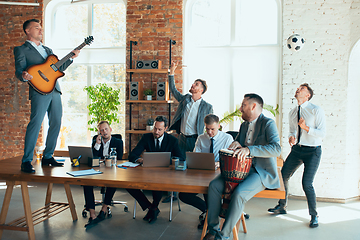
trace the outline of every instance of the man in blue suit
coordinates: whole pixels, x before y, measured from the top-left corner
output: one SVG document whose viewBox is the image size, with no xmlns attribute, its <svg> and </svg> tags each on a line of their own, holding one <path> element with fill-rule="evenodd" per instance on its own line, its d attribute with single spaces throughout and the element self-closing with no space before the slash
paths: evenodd
<svg viewBox="0 0 360 240">
<path fill-rule="evenodd" d="M 239 133 L 228 149 L 234 150 L 234 157 L 237 157 L 239 161 L 244 159 L 248 156 L 253 158 L 251 168 L 248 177 L 235 188 L 225 217 L 225 221 L 221 230 L 219 230 L 219 216 L 221 208 L 221 202 L 225 187 L 225 179 L 220 175 L 210 182 L 208 193 L 208 232 L 203 240 L 222 239 L 229 239 L 232 230 L 240 218 L 244 208 L 244 204 L 259 192 L 266 188 L 273 189 L 280 187 L 279 178 L 277 172 L 277 168 L 276 157 L 280 155 L 281 149 L 279 136 L 275 122 L 271 119 L 266 117 L 262 114 L 263 104 L 263 100 L 259 95 L 251 93 L 245 95 L 240 109 L 244 121 L 240 127 Z"/>
<path fill-rule="evenodd" d="M 41 126 L 46 112 L 48 113 L 49 122 L 49 126 L 45 149 L 43 153 L 42 165 L 62 166 L 62 163 L 57 163 L 53 157 L 53 153 L 55 149 L 57 140 L 61 125 L 62 109 L 60 84 L 57 81 L 54 91 L 46 95 L 39 93 L 29 84 L 29 100 L 31 100 L 31 112 L 30 121 L 27 127 L 25 138 L 24 154 L 22 159 L 21 170 L 28 173 L 34 173 L 35 171 L 31 163 L 33 159 L 33 154 Z M 53 54 L 52 50 L 41 43 L 43 36 L 43 32 L 39 20 L 35 19 L 31 19 L 24 22 L 23 29 L 27 38 L 26 42 L 22 45 L 14 48 L 15 64 L 15 76 L 21 81 L 26 82 L 34 78 L 26 71 L 29 66 L 43 63 L 49 55 Z M 70 59 L 59 69 L 63 71 L 72 63 L 72 59 Z M 75 54 L 72 58 L 76 58 L 80 51 L 78 50 L 71 51 Z"/>
</svg>

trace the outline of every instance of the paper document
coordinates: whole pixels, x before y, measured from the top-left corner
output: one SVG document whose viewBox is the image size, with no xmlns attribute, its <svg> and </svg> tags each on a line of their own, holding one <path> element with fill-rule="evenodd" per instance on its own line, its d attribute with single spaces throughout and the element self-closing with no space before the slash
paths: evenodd
<svg viewBox="0 0 360 240">
<path fill-rule="evenodd" d="M 102 174 L 102 172 L 96 170 L 92 168 L 93 169 L 83 170 L 78 171 L 66 172 L 66 173 L 72 176 L 76 177 L 80 176 L 93 175 L 98 174 Z"/>
<path fill-rule="evenodd" d="M 118 167 L 132 167 L 132 168 L 136 167 L 140 165 L 140 163 L 126 162 L 123 163 L 118 165 Z"/>
</svg>

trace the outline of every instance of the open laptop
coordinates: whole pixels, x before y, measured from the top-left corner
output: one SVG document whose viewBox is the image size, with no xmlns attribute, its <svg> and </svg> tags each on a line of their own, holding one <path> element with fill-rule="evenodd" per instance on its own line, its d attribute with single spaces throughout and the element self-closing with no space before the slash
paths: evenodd
<svg viewBox="0 0 360 240">
<path fill-rule="evenodd" d="M 81 154 L 80 163 L 81 164 L 88 164 L 88 158 L 93 158 L 92 150 L 91 147 L 75 146 L 68 146 L 70 159 L 78 158 Z"/>
<path fill-rule="evenodd" d="M 212 170 L 216 170 L 215 162 L 215 158 L 213 153 L 190 152 L 186 152 L 186 156 L 187 168 L 192 169 Z"/>
<path fill-rule="evenodd" d="M 170 164 L 171 152 L 144 152 L 143 155 L 143 167 L 169 167 Z"/>
</svg>

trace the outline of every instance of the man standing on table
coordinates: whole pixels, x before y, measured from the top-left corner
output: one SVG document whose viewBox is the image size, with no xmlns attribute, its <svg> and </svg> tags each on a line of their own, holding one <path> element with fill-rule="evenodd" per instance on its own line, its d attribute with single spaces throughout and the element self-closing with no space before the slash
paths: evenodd
<svg viewBox="0 0 360 240">
<path fill-rule="evenodd" d="M 298 102 L 298 106 L 291 110 L 289 114 L 289 126 L 290 130 L 289 139 L 289 143 L 292 148 L 290 153 L 286 159 L 281 171 L 286 192 L 286 198 L 279 200 L 278 205 L 267 210 L 276 214 L 287 214 L 286 210 L 288 198 L 288 181 L 295 171 L 304 163 L 304 170 L 302 180 L 302 184 L 308 203 L 309 213 L 311 216 L 309 227 L 313 228 L 318 227 L 318 217 L 316 209 L 316 197 L 313 185 L 313 181 L 319 165 L 322 151 L 321 146 L 322 140 L 325 136 L 326 128 L 325 115 L 323 110 L 319 107 L 309 102 L 313 95 L 313 91 L 307 83 L 301 85 L 296 91 L 295 96 Z"/>
<path fill-rule="evenodd" d="M 184 160 L 184 157 L 181 152 L 178 144 L 178 140 L 173 136 L 165 132 L 168 127 L 168 120 L 162 116 L 157 116 L 154 123 L 153 133 L 144 134 L 140 140 L 137 145 L 131 152 L 129 156 L 129 161 L 142 163 L 143 159 L 139 157 L 145 149 L 146 152 L 171 152 L 171 156 L 179 157 L 179 160 Z M 126 189 L 137 201 L 140 205 L 143 211 L 148 210 L 148 211 L 143 220 L 153 223 L 157 220 L 157 216 L 159 215 L 160 211 L 158 206 L 162 197 L 163 191 L 152 191 L 153 198 L 153 202 L 150 202 L 142 191 L 138 189 Z M 169 163 L 170 165 L 170 158 Z"/>
<path fill-rule="evenodd" d="M 237 157 L 239 161 L 244 159 L 248 156 L 253 157 L 252 166 L 246 179 L 240 183 L 233 191 L 222 229 L 219 231 L 219 218 L 222 202 L 222 197 L 225 187 L 225 179 L 220 175 L 210 182 L 208 193 L 208 232 L 203 240 L 222 239 L 229 239 L 232 230 L 240 218 L 244 208 L 244 204 L 259 192 L 266 188 L 273 189 L 280 187 L 279 178 L 277 172 L 277 166 L 276 157 L 280 155 L 281 150 L 279 137 L 275 121 L 262 115 L 263 103 L 262 98 L 256 94 L 251 93 L 245 95 L 240 109 L 244 121 L 240 127 L 239 133 L 228 149 L 234 150 L 234 157 Z"/>
<path fill-rule="evenodd" d="M 33 157 L 34 150 L 42 123 L 46 112 L 48 113 L 49 122 L 49 126 L 45 149 L 43 153 L 42 165 L 63 166 L 63 164 L 58 162 L 52 157 L 55 149 L 57 140 L 61 125 L 62 112 L 61 93 L 59 82 L 56 82 L 55 89 L 50 93 L 46 95 L 39 93 L 29 84 L 29 100 L 31 100 L 31 110 L 30 121 L 27 127 L 25 137 L 24 155 L 23 155 L 21 167 L 21 171 L 28 173 L 34 173 L 35 170 L 31 164 Z M 27 38 L 26 42 L 22 45 L 14 48 L 15 64 L 15 76 L 21 81 L 25 82 L 29 81 L 34 77 L 25 70 L 30 66 L 43 63 L 49 55 L 53 54 L 52 50 L 41 43 L 43 36 L 43 32 L 39 20 L 35 19 L 24 21 L 23 28 Z M 81 51 L 78 50 L 73 50 L 74 55 L 59 68 L 63 72 L 73 61 L 72 59 L 77 57 Z"/>
<path fill-rule="evenodd" d="M 196 79 L 189 90 L 190 94 L 183 95 L 176 89 L 174 75 L 176 69 L 178 65 L 178 62 L 173 61 L 170 68 L 169 77 L 169 88 L 171 92 L 175 98 L 179 103 L 177 110 L 174 116 L 172 124 L 169 129 L 171 130 L 175 130 L 179 135 L 178 139 L 180 148 L 184 156 L 186 152 L 192 152 L 195 146 L 196 139 L 200 134 L 204 133 L 204 119 L 206 115 L 213 113 L 213 109 L 212 105 L 203 100 L 202 95 L 207 91 L 207 85 L 205 80 L 200 79 Z M 169 202 L 170 198 L 169 197 L 162 202 Z"/>
</svg>

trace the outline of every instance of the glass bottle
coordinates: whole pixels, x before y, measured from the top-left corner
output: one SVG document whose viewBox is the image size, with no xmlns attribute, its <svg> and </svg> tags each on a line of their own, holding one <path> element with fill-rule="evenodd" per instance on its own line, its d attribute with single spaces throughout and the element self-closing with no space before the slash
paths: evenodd
<svg viewBox="0 0 360 240">
<path fill-rule="evenodd" d="M 111 166 L 116 166 L 117 164 L 117 155 L 116 148 L 111 148 L 110 156 L 111 162 Z"/>
</svg>

